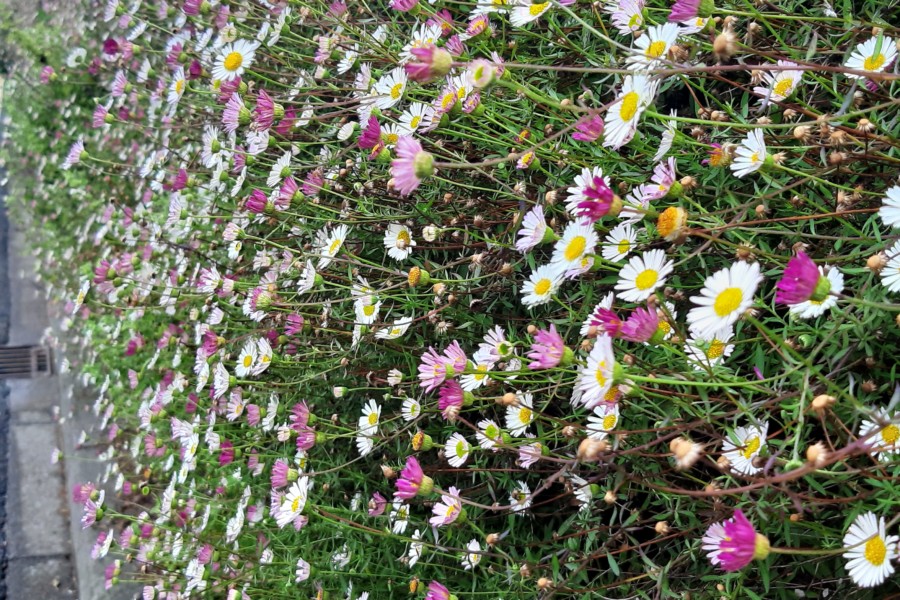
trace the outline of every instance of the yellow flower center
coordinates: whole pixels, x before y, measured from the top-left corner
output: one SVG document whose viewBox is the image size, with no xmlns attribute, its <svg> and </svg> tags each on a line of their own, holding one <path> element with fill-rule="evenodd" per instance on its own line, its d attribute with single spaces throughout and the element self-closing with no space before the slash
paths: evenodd
<svg viewBox="0 0 900 600">
<path fill-rule="evenodd" d="M 653 287 L 658 282 L 658 272 L 652 269 L 644 269 L 635 279 L 635 285 L 638 290 L 644 291 Z"/>
<path fill-rule="evenodd" d="M 543 13 L 547 6 L 548 6 L 549 2 L 544 2 L 546 3 L 533 4 L 529 7 L 529 11 L 531 16 L 538 16 Z"/>
<path fill-rule="evenodd" d="M 421 121 L 421 117 L 419 116 L 415 116 L 410 120 L 410 124 L 409 124 L 411 129 L 416 129 Z"/>
<path fill-rule="evenodd" d="M 874 71 L 880 69 L 884 65 L 885 61 L 885 55 L 882 53 L 880 53 L 876 56 L 871 56 L 866 58 L 863 65 L 864 70 Z"/>
<path fill-rule="evenodd" d="M 874 566 L 881 566 L 885 560 L 887 552 L 886 544 L 884 542 L 881 537 L 877 535 L 865 543 L 865 559 Z"/>
<path fill-rule="evenodd" d="M 564 253 L 565 259 L 570 262 L 577 260 L 584 252 L 586 247 L 586 238 L 583 236 L 575 236 L 568 244 Z"/>
<path fill-rule="evenodd" d="M 410 245 L 411 239 L 409 232 L 405 229 L 401 229 L 397 234 L 397 242 L 396 244 L 398 248 L 404 248 Z"/>
<path fill-rule="evenodd" d="M 489 365 L 477 365 L 476 368 L 477 373 L 473 374 L 473 378 L 477 381 L 482 381 L 486 377 L 486 373 Z"/>
<path fill-rule="evenodd" d="M 649 58 L 658 58 L 662 56 L 666 49 L 667 45 L 665 41 L 658 40 L 650 44 L 646 52 L 646 56 Z"/>
<path fill-rule="evenodd" d="M 526 407 L 522 407 L 519 411 L 519 419 L 522 424 L 530 424 L 532 417 L 532 411 Z"/>
<path fill-rule="evenodd" d="M 744 445 L 744 448 L 741 453 L 744 458 L 749 460 L 759 449 L 761 444 L 759 436 L 754 436 L 754 437 L 746 441 Z"/>
<path fill-rule="evenodd" d="M 606 367 L 605 361 L 599 363 L 595 372 L 595 378 L 598 384 L 602 387 L 606 385 L 607 378 L 605 373 Z"/>
<path fill-rule="evenodd" d="M 735 311 L 740 305 L 743 299 L 743 293 L 741 289 L 736 287 L 732 287 L 724 290 L 716 297 L 713 307 L 717 316 L 724 317 Z"/>
<path fill-rule="evenodd" d="M 446 112 L 451 107 L 456 103 L 457 99 L 456 94 L 451 91 L 444 95 L 441 101 L 442 110 Z"/>
<path fill-rule="evenodd" d="M 377 412 L 373 412 L 368 415 L 368 419 L 367 419 L 370 426 L 372 426 L 376 425 L 378 418 Z"/>
<path fill-rule="evenodd" d="M 641 16 L 638 12 L 630 17 L 628 23 L 628 28 L 633 29 L 640 26 L 641 22 Z"/>
<path fill-rule="evenodd" d="M 249 354 L 244 357 L 243 361 L 243 365 L 245 368 L 249 368 L 252 364 L 253 363 L 253 359 L 252 355 Z"/>
<path fill-rule="evenodd" d="M 725 343 L 717 339 L 713 339 L 706 353 L 707 358 L 712 360 L 723 356 L 725 348 Z"/>
<path fill-rule="evenodd" d="M 620 110 L 620 116 L 624 122 L 630 121 L 635 115 L 637 111 L 638 103 L 640 97 L 638 93 L 632 91 L 625 95 L 622 100 Z"/>
<path fill-rule="evenodd" d="M 390 90 L 390 97 L 394 100 L 399 99 L 402 93 L 403 89 L 403 82 L 394 85 Z"/>
<path fill-rule="evenodd" d="M 668 207 L 658 216 L 657 227 L 660 234 L 663 238 L 668 238 L 684 225 L 686 215 L 683 210 L 678 207 Z"/>
<path fill-rule="evenodd" d="M 760 158 L 758 153 L 754 152 L 750 157 L 750 162 L 753 164 L 760 162 Z"/>
<path fill-rule="evenodd" d="M 498 437 L 499 432 L 497 427 L 493 424 L 489 424 L 486 428 L 484 433 L 486 437 L 492 440 Z"/>
<path fill-rule="evenodd" d="M 786 97 L 790 91 L 793 85 L 793 78 L 783 78 L 774 86 L 773 91 L 774 96 L 782 97 Z"/>
<path fill-rule="evenodd" d="M 900 429 L 897 425 L 891 424 L 882 429 L 881 436 L 883 441 L 888 444 L 895 444 L 900 438 Z"/>
<path fill-rule="evenodd" d="M 329 247 L 329 254 L 335 254 L 341 246 L 342 240 L 338 238 L 333 241 L 332 242 Z"/>
<path fill-rule="evenodd" d="M 298 496 L 292 501 L 291 506 L 292 512 L 298 512 L 301 500 L 302 499 Z"/>
<path fill-rule="evenodd" d="M 367 316 L 371 316 L 374 314 L 375 310 L 375 305 L 367 305 L 363 307 L 362 312 Z"/>
<path fill-rule="evenodd" d="M 539 296 L 543 296 L 548 293 L 552 285 L 550 279 L 545 278 L 538 281 L 534 286 L 534 293 Z"/>
<path fill-rule="evenodd" d="M 182 94 L 185 84 L 185 80 L 181 79 L 180 79 L 175 82 L 175 90 L 178 94 Z"/>
<path fill-rule="evenodd" d="M 389 133 L 385 135 L 385 140 L 386 144 L 396 144 L 400 136 L 396 133 Z"/>
<path fill-rule="evenodd" d="M 626 238 L 619 241 L 617 245 L 617 250 L 619 254 L 625 254 L 629 252 L 630 248 L 630 241 Z"/>
<path fill-rule="evenodd" d="M 610 430 L 614 428 L 617 422 L 617 418 L 615 414 L 610 414 L 603 417 L 602 425 L 604 430 Z"/>
<path fill-rule="evenodd" d="M 225 57 L 223 64 L 224 68 L 228 71 L 233 72 L 240 68 L 243 62 L 243 56 L 238 52 L 232 52 Z"/>
</svg>

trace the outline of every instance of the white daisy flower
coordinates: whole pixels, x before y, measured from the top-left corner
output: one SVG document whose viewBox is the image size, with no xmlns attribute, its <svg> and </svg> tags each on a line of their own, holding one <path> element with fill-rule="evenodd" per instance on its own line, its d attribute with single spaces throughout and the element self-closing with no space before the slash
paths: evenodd
<svg viewBox="0 0 900 600">
<path fill-rule="evenodd" d="M 498 424 L 494 420 L 484 419 L 478 423 L 478 430 L 476 433 L 476 438 L 480 447 L 486 450 L 490 450 L 497 451 L 496 445 L 502 441 L 501 437 L 502 432 Z"/>
<path fill-rule="evenodd" d="M 563 280 L 564 270 L 559 265 L 551 263 L 537 268 L 532 273 L 522 287 L 522 304 L 528 307 L 532 307 L 550 302 L 553 296 L 558 290 Z"/>
<path fill-rule="evenodd" d="M 405 225 L 397 223 L 393 223 L 388 226 L 385 234 L 383 242 L 389 256 L 395 260 L 401 261 L 407 259 L 416 243 L 412 238 L 411 230 Z"/>
<path fill-rule="evenodd" d="M 604 403 L 593 408 L 593 415 L 588 416 L 588 426 L 587 424 L 588 437 L 598 440 L 603 440 L 618 426 L 620 411 L 618 403 Z"/>
<path fill-rule="evenodd" d="M 719 364 L 732 353 L 734 345 L 729 343 L 734 333 L 730 325 L 709 334 L 699 335 L 693 332 L 686 342 L 685 349 L 688 361 L 695 370 L 707 370 Z"/>
<path fill-rule="evenodd" d="M 633 54 L 629 55 L 626 59 L 627 68 L 638 70 L 654 68 L 667 60 L 669 50 L 676 42 L 680 32 L 679 26 L 675 23 L 665 23 L 665 24 L 648 27 L 643 34 L 635 40 L 634 45 L 635 49 Z"/>
<path fill-rule="evenodd" d="M 672 146 L 676 132 L 677 121 L 673 118 L 668 120 L 665 130 L 662 135 L 660 145 L 653 159 L 653 163 L 658 163 L 668 153 Z M 674 109 L 670 111 L 670 117 L 676 117 L 678 112 Z"/>
<path fill-rule="evenodd" d="M 588 509 L 592 500 L 594 495 L 592 487 L 586 480 L 576 475 L 572 475 L 570 479 L 573 488 L 573 492 L 578 501 L 580 506 L 578 509 L 583 511 Z"/>
<path fill-rule="evenodd" d="M 859 436 L 864 437 L 874 433 L 868 440 L 871 445 L 869 450 L 881 460 L 886 461 L 892 460 L 900 451 L 900 418 L 896 417 L 891 418 L 884 409 L 875 409 L 874 414 L 874 420 L 864 419 L 860 426 Z M 887 424 L 881 426 L 878 422 Z"/>
<path fill-rule="evenodd" d="M 539 205 L 529 211 L 524 217 L 520 228 L 517 234 L 516 247 L 519 252 L 526 253 L 531 249 L 543 242 L 548 229 L 544 215 L 543 207 Z"/>
<path fill-rule="evenodd" d="M 506 407 L 506 415 L 505 420 L 507 428 L 512 436 L 523 436 L 535 418 L 533 410 L 533 394 L 526 392 L 516 391 L 517 404 Z"/>
<path fill-rule="evenodd" d="M 491 351 L 480 348 L 473 356 L 470 366 L 474 372 L 463 374 L 459 380 L 462 389 L 466 391 L 473 391 L 486 384 L 490 379 L 488 372 L 492 370 L 497 359 L 496 355 Z"/>
<path fill-rule="evenodd" d="M 640 302 L 646 299 L 665 283 L 667 276 L 673 271 L 673 262 L 666 259 L 664 250 L 655 249 L 644 253 L 640 256 L 634 256 L 629 261 L 620 271 L 618 281 L 615 288 L 618 292 L 622 300 L 629 302 Z"/>
<path fill-rule="evenodd" d="M 421 405 L 419 401 L 413 398 L 408 397 L 402 402 L 401 414 L 405 421 L 410 422 L 419 417 L 421 413 Z"/>
<path fill-rule="evenodd" d="M 886 68 L 892 64 L 897 56 L 896 42 L 891 38 L 880 35 L 858 45 L 844 64 L 845 68 L 873 73 L 883 72 Z M 865 76 L 851 74 L 847 74 L 848 78 L 857 79 Z"/>
<path fill-rule="evenodd" d="M 346 49 L 338 63 L 336 70 L 338 74 L 343 74 L 351 70 L 359 56 L 358 47 L 355 43 L 351 48 Z"/>
<path fill-rule="evenodd" d="M 326 268 L 337 254 L 345 241 L 349 232 L 349 229 L 344 223 L 338 226 L 325 232 L 321 238 L 321 242 L 319 246 L 318 253 L 320 256 L 317 266 L 320 269 Z"/>
<path fill-rule="evenodd" d="M 283 528 L 297 517 L 301 515 L 305 507 L 308 496 L 308 486 L 309 480 L 308 476 L 303 476 L 299 480 L 295 481 L 283 499 L 276 516 L 276 520 L 279 528 Z"/>
<path fill-rule="evenodd" d="M 295 575 L 294 583 L 301 583 L 309 578 L 311 574 L 311 568 L 310 564 L 306 561 L 301 558 L 296 562 Z"/>
<path fill-rule="evenodd" d="M 468 458 L 471 449 L 470 445 L 461 434 L 457 432 L 451 435 L 445 444 L 444 449 L 445 456 L 451 466 L 459 468 L 464 465 Z"/>
<path fill-rule="evenodd" d="M 882 283 L 890 292 L 900 292 L 900 239 L 892 247 L 885 252 L 887 258 L 887 262 L 880 275 Z"/>
<path fill-rule="evenodd" d="M 835 267 L 830 267 L 826 273 L 824 268 L 820 266 L 818 271 L 827 278 L 831 284 L 830 293 L 822 301 L 809 300 L 796 304 L 790 306 L 789 311 L 791 314 L 803 319 L 814 318 L 820 316 L 827 310 L 836 305 L 838 300 L 837 294 L 840 294 L 844 288 L 844 278 L 842 273 Z"/>
<path fill-rule="evenodd" d="M 466 571 L 474 569 L 474 567 L 478 565 L 482 557 L 482 549 L 477 539 L 471 539 L 467 546 L 467 553 L 463 555 L 461 564 Z"/>
<path fill-rule="evenodd" d="M 513 7 L 510 17 L 510 23 L 516 27 L 521 27 L 535 20 L 545 13 L 550 8 L 552 3 L 548 2 L 536 3 L 525 2 Z"/>
<path fill-rule="evenodd" d="M 398 119 L 399 125 L 402 130 L 404 135 L 410 135 L 426 123 L 430 121 L 434 112 L 434 108 L 427 104 L 419 102 L 414 102 L 402 113 Z"/>
<path fill-rule="evenodd" d="M 638 122 L 642 114 L 655 97 L 659 82 L 649 80 L 649 76 L 641 74 L 625 76 L 622 90 L 620 95 L 607 111 L 603 146 L 617 149 L 629 142 L 636 131 Z"/>
<path fill-rule="evenodd" d="M 359 430 L 364 433 L 371 436 L 377 433 L 378 426 L 381 412 L 381 408 L 374 399 L 369 399 L 367 403 L 364 405 L 362 415 L 358 421 Z"/>
<path fill-rule="evenodd" d="M 513 1 L 511 0 L 477 0 L 477 5 L 471 10 L 470 18 L 476 17 L 482 14 L 495 12 L 500 13 L 505 13 L 509 11 Z"/>
<path fill-rule="evenodd" d="M 601 244 L 601 253 L 603 258 L 612 262 L 618 262 L 626 258 L 632 251 L 637 240 L 637 235 L 631 223 L 621 223 L 609 231 Z"/>
<path fill-rule="evenodd" d="M 392 504 L 392 510 L 389 516 L 392 526 L 392 532 L 397 535 L 402 535 L 406 530 L 409 520 L 409 507 L 399 499 Z"/>
<path fill-rule="evenodd" d="M 236 376 L 243 379 L 252 374 L 253 368 L 257 360 L 258 352 L 257 343 L 253 340 L 248 340 L 243 347 L 239 356 L 235 371 Z"/>
<path fill-rule="evenodd" d="M 359 432 L 356 438 L 357 451 L 361 457 L 363 457 L 371 453 L 374 448 L 374 441 L 372 437 L 363 432 Z"/>
<path fill-rule="evenodd" d="M 582 368 L 577 385 L 574 392 L 579 395 L 579 402 L 583 404 L 588 408 L 593 408 L 604 401 L 606 395 L 613 383 L 613 374 L 615 363 L 611 339 L 606 335 L 598 337 L 588 357 L 586 366 Z"/>
<path fill-rule="evenodd" d="M 852 580 L 860 587 L 874 587 L 881 584 L 895 572 L 892 563 L 899 556 L 897 547 L 900 537 L 887 535 L 884 517 L 877 517 L 872 511 L 857 516 L 844 536 L 843 543 L 845 550 L 843 556 L 848 560 L 847 569 Z"/>
<path fill-rule="evenodd" d="M 413 316 L 408 316 L 406 317 L 402 317 L 394 321 L 393 325 L 389 327 L 380 329 L 374 334 L 377 339 L 393 340 L 403 336 L 413 321 Z"/>
<path fill-rule="evenodd" d="M 411 537 L 413 541 L 411 543 L 407 553 L 408 562 L 408 566 L 411 570 L 421 557 L 425 545 L 420 541 L 422 537 L 420 530 L 416 529 Z"/>
<path fill-rule="evenodd" d="M 900 186 L 894 186 L 887 191 L 885 197 L 882 201 L 882 206 L 877 213 L 885 226 L 896 228 L 900 227 Z"/>
<path fill-rule="evenodd" d="M 375 99 L 374 103 L 380 110 L 386 110 L 398 104 L 402 99 L 407 83 L 407 76 L 405 71 L 402 67 L 398 67 L 384 75 L 375 83 L 374 87 Z"/>
<path fill-rule="evenodd" d="M 795 69 L 786 69 L 772 72 L 767 71 L 763 73 L 763 82 L 767 85 L 764 87 L 754 87 L 752 91 L 761 97 L 760 102 L 762 104 L 769 102 L 778 102 L 786 99 L 792 95 L 802 81 L 804 71 Z M 790 61 L 779 60 L 776 64 L 780 67 L 795 67 L 799 65 Z"/>
<path fill-rule="evenodd" d="M 753 475 L 762 469 L 754 465 L 754 460 L 765 446 L 768 427 L 767 422 L 758 427 L 754 426 L 740 427 L 735 428 L 733 435 L 726 438 L 723 444 L 723 456 L 727 458 L 733 471 L 747 475 Z"/>
<path fill-rule="evenodd" d="M 292 156 L 291 151 L 288 150 L 278 159 L 274 163 L 271 168 L 266 181 L 266 185 L 271 188 L 274 188 L 278 186 L 282 180 L 291 174 L 290 167 L 290 163 Z"/>
<path fill-rule="evenodd" d="M 593 253 L 598 241 L 598 237 L 592 225 L 575 222 L 570 222 L 564 231 L 562 236 L 555 245 L 551 262 L 562 268 L 568 269 L 578 267 L 584 257 Z"/>
<path fill-rule="evenodd" d="M 528 484 L 522 481 L 516 482 L 516 486 L 510 495 L 510 501 L 512 512 L 520 513 L 530 508 L 532 501 L 532 494 Z"/>
<path fill-rule="evenodd" d="M 222 81 L 230 81 L 240 76 L 252 65 L 256 51 L 259 47 L 259 42 L 241 39 L 224 45 L 221 49 L 213 65 L 212 72 L 213 78 Z"/>
<path fill-rule="evenodd" d="M 691 331 L 700 335 L 708 335 L 723 328 L 732 326 L 752 304 L 755 291 L 763 279 L 758 263 L 735 262 L 731 267 L 720 270 L 706 278 L 701 294 L 690 299 L 697 306 L 689 312 L 687 319 Z"/>
<path fill-rule="evenodd" d="M 768 156 L 762 130 L 761 128 L 757 128 L 750 131 L 738 147 L 735 152 L 733 161 L 729 164 L 729 168 L 733 171 L 735 176 L 739 178 L 759 170 L 765 163 Z"/>
<path fill-rule="evenodd" d="M 226 419 L 231 422 L 235 421 L 243 414 L 245 406 L 241 394 L 238 392 L 232 392 L 230 395 L 229 400 L 226 406 Z"/>
<path fill-rule="evenodd" d="M 183 94 L 187 84 L 184 69 L 180 66 L 174 73 L 168 90 L 167 101 L 170 107 L 175 107 L 179 102 Z"/>
<path fill-rule="evenodd" d="M 373 323 L 377 320 L 380 310 L 381 302 L 379 301 L 372 303 L 365 302 L 366 297 L 359 297 L 354 303 L 355 316 L 357 324 L 361 324 L 368 325 Z"/>
<path fill-rule="evenodd" d="M 644 22 L 643 13 L 645 2 L 644 0 L 612 0 L 602 8 L 604 11 L 611 15 L 611 21 L 613 26 L 618 30 L 621 35 L 632 35 L 643 27 Z"/>
</svg>

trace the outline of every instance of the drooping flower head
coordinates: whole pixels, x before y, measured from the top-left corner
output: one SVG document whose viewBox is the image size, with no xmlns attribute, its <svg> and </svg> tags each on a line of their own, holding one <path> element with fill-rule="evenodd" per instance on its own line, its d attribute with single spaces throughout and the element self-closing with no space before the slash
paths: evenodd
<svg viewBox="0 0 900 600">
<path fill-rule="evenodd" d="M 567 348 L 564 341 L 557 331 L 555 325 L 551 324 L 550 329 L 537 331 L 534 336 L 535 340 L 532 344 L 531 352 L 526 355 L 534 361 L 528 365 L 530 370 L 553 368 L 562 363 L 570 363 L 573 355 L 571 349 Z"/>
<path fill-rule="evenodd" d="M 712 564 L 728 572 L 740 570 L 752 561 L 765 559 L 769 553 L 769 542 L 767 537 L 756 532 L 752 525 L 746 518 L 740 509 L 736 509 L 733 518 L 710 526 L 702 540 L 702 547 L 707 553 Z"/>
<path fill-rule="evenodd" d="M 418 461 L 414 456 L 410 456 L 407 460 L 404 468 L 395 483 L 397 489 L 394 495 L 395 499 L 410 499 L 418 495 L 426 495 L 430 494 L 433 488 L 433 480 L 424 474 Z"/>
<path fill-rule="evenodd" d="M 394 179 L 394 186 L 403 195 L 408 195 L 418 188 L 422 180 L 434 174 L 433 156 L 424 150 L 419 142 L 408 136 L 401 136 L 397 142 L 396 148 L 397 158 L 392 161 L 391 174 Z"/>
<path fill-rule="evenodd" d="M 671 23 L 678 23 L 691 20 L 697 17 L 706 18 L 710 16 L 715 8 L 714 0 L 677 0 L 672 7 L 668 20 Z"/>
<path fill-rule="evenodd" d="M 822 275 L 819 269 L 808 255 L 801 251 L 789 261 L 782 277 L 777 284 L 776 302 L 781 304 L 794 305 L 810 300 L 820 302 L 827 297 L 831 289 L 831 283 L 828 277 Z"/>
<path fill-rule="evenodd" d="M 621 327 L 621 337 L 629 341 L 640 343 L 651 341 L 659 329 L 659 319 L 656 309 L 645 307 L 636 308 Z"/>
<path fill-rule="evenodd" d="M 578 121 L 575 126 L 576 132 L 571 135 L 572 139 L 577 141 L 592 142 L 597 141 L 603 133 L 604 127 L 604 122 L 602 118 L 599 114 L 595 114 L 583 118 Z"/>
<path fill-rule="evenodd" d="M 425 82 L 430 81 L 436 78 L 445 76 L 449 71 L 453 61 L 453 57 L 447 50 L 436 47 L 433 43 L 422 47 L 411 48 L 410 52 L 415 59 L 405 65 L 406 72 L 409 78 L 414 81 Z"/>
</svg>

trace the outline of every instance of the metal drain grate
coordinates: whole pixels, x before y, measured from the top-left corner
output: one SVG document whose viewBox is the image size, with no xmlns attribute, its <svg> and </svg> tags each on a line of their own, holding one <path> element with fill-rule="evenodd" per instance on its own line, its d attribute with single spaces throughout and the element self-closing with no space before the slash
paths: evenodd
<svg viewBox="0 0 900 600">
<path fill-rule="evenodd" d="M 42 346 L 0 346 L 0 379 L 21 378 L 32 378 L 52 375 L 52 365 L 50 349 Z"/>
</svg>

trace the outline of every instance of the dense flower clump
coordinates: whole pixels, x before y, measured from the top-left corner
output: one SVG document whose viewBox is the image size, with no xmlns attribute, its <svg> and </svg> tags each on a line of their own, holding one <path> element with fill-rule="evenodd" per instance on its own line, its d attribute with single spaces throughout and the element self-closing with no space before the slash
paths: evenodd
<svg viewBox="0 0 900 600">
<path fill-rule="evenodd" d="M 521 598 L 525 597 L 816 598 L 878 585 L 887 595 L 899 554 L 900 382 L 896 370 L 900 322 L 900 211 L 897 56 L 900 31 L 875 1 L 856 12 L 826 3 L 714 3 L 710 1 L 350 0 L 82 0 L 78 20 L 45 32 L 53 44 L 21 44 L 7 89 L 11 127 L 4 151 L 13 182 L 11 213 L 30 231 L 48 291 L 64 312 L 66 364 L 97 389 L 95 441 L 105 446 L 106 477 L 79 485 L 73 494 L 83 526 L 97 531 L 94 558 L 109 561 L 107 584 L 137 580 L 144 598 Z"/>
</svg>

